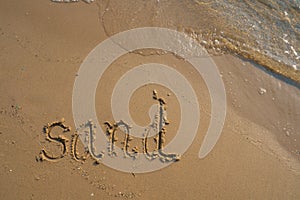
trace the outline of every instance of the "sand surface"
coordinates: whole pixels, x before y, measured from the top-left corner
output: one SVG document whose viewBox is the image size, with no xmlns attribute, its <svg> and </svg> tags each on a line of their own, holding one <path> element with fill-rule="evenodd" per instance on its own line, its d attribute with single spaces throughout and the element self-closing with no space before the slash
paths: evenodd
<svg viewBox="0 0 300 200">
<path fill-rule="evenodd" d="M 105 11 L 106 1 L 97 1 L 89 5 L 82 2 L 70 4 L 59 4 L 44 0 L 17 1 L 12 0 L 0 2 L 0 159 L 0 199 L 178 199 L 300 199 L 300 193 L 300 92 L 299 87 L 278 79 L 252 63 L 230 55 L 217 56 L 213 58 L 219 69 L 226 88 L 227 100 L 227 116 L 222 134 L 217 144 L 211 153 L 203 159 L 198 159 L 198 153 L 209 124 L 211 104 L 207 88 L 203 80 L 187 62 L 171 54 L 152 54 L 148 52 L 129 53 L 121 57 L 109 67 L 107 74 L 99 83 L 96 96 L 98 117 L 101 124 L 106 120 L 113 121 L 110 105 L 110 99 L 114 85 L 123 73 L 142 63 L 157 62 L 170 66 L 181 72 L 190 82 L 200 100 L 201 119 L 197 136 L 188 150 L 179 161 L 161 170 L 144 174 L 133 174 L 120 172 L 101 164 L 95 165 L 93 160 L 89 159 L 83 163 L 74 161 L 69 154 L 57 162 L 38 162 L 36 158 L 43 147 L 54 153 L 60 153 L 60 146 L 46 141 L 43 127 L 48 123 L 65 118 L 65 124 L 73 129 L 64 135 L 70 140 L 75 128 L 72 112 L 72 91 L 77 72 L 83 60 L 94 47 L 107 38 L 107 33 L 99 16 Z M 171 122 L 168 128 L 167 143 L 172 139 L 180 121 L 180 112 L 178 101 L 170 89 L 154 84 L 150 84 L 137 90 L 130 101 L 131 115 L 139 125 L 149 124 L 148 109 L 153 104 L 152 93 L 154 89 L 168 102 L 168 118 Z M 106 20 L 106 26 L 114 28 L 116 19 Z M 55 129 L 55 134 L 61 134 L 59 129 Z M 144 22 L 143 26 L 154 24 Z M 162 24 L 173 29 L 172 25 Z M 113 5 L 118 6 L 115 1 Z M 265 89 L 265 93 L 260 90 Z"/>
</svg>

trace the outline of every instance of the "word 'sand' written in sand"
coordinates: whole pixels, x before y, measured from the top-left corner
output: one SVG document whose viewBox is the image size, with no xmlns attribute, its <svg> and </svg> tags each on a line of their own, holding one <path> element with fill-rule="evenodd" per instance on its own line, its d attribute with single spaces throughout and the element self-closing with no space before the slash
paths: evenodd
<svg viewBox="0 0 300 200">
<path fill-rule="evenodd" d="M 69 146 L 69 139 L 63 135 L 54 136 L 50 133 L 54 127 L 58 127 L 62 129 L 64 133 L 70 132 L 72 129 L 64 124 L 64 119 L 59 120 L 52 123 L 48 123 L 43 130 L 47 141 L 60 144 L 62 148 L 60 155 L 56 156 L 50 153 L 44 148 L 40 152 L 39 156 L 37 158 L 38 161 L 48 161 L 55 162 L 60 160 L 65 157 L 69 149 L 71 149 L 70 154 L 73 159 L 77 161 L 84 162 L 90 156 L 96 163 L 100 163 L 106 151 L 101 151 L 100 153 L 96 154 L 96 148 L 94 144 L 95 140 L 95 126 L 92 120 L 88 120 L 88 122 L 81 125 L 73 135 Z M 154 89 L 152 98 L 157 102 L 158 111 L 152 124 L 151 123 L 142 140 L 143 148 L 143 153 L 146 157 L 150 161 L 158 158 L 161 162 L 175 162 L 180 160 L 180 155 L 171 153 L 166 153 L 163 151 L 166 139 L 166 135 L 167 131 L 166 126 L 170 124 L 166 115 L 166 102 L 164 99 L 157 96 L 157 91 Z M 130 151 L 130 143 L 133 139 L 130 133 L 131 126 L 122 120 L 118 122 L 112 123 L 108 121 L 104 122 L 106 129 L 106 134 L 108 137 L 108 156 L 117 156 L 115 149 L 115 144 L 118 139 L 116 135 L 119 129 L 125 135 L 124 140 L 120 143 L 123 144 L 122 149 L 125 157 L 129 158 L 136 159 L 139 153 L 139 149 L 135 145 Z M 153 138 L 155 142 L 155 149 L 151 152 L 149 151 L 148 142 L 149 144 L 148 138 L 150 129 L 153 129 L 156 133 L 155 137 Z M 87 144 L 84 148 L 84 153 L 80 156 L 78 152 L 78 141 L 83 136 L 85 145 Z M 81 128 L 89 131 L 84 131 L 85 134 L 79 133 Z"/>
</svg>

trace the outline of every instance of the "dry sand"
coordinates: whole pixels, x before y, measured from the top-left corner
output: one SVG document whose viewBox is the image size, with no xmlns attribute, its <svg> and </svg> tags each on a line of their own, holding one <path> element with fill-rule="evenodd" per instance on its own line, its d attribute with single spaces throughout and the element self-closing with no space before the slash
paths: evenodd
<svg viewBox="0 0 300 200">
<path fill-rule="evenodd" d="M 300 125 L 300 89 L 275 77 L 249 62 L 230 55 L 213 57 L 221 72 L 227 93 L 228 107 L 225 125 L 220 139 L 211 153 L 203 160 L 198 159 L 198 151 L 209 123 L 210 103 L 207 89 L 202 79 L 194 73 L 191 66 L 170 54 L 144 56 L 137 54 L 126 54 L 110 66 L 111 75 L 100 81 L 97 91 L 97 101 L 103 110 L 97 108 L 99 121 L 113 120 L 109 104 L 113 86 L 123 72 L 138 64 L 150 62 L 158 62 L 174 67 L 188 78 L 196 91 L 200 101 L 201 118 L 200 127 L 196 139 L 181 160 L 162 170 L 145 174 L 127 174 L 109 168 L 102 164 L 95 165 L 91 159 L 82 164 L 75 161 L 68 155 L 58 162 L 37 162 L 36 158 L 43 147 L 59 152 L 60 147 L 46 141 L 42 128 L 48 123 L 64 117 L 68 126 L 74 127 L 72 112 L 72 90 L 77 71 L 82 61 L 93 48 L 107 37 L 98 16 L 105 8 L 105 2 L 100 1 L 90 4 L 81 3 L 65 4 L 56 4 L 46 0 L 42 1 L 38 0 L 22 1 L 11 0 L 0 2 L 0 136 L 1 159 L 0 170 L 0 199 L 125 199 L 129 198 L 144 199 L 300 199 Z M 146 124 L 150 121 L 145 114 L 151 104 L 151 93 L 154 88 L 167 99 L 169 112 L 168 117 L 171 122 L 167 142 L 171 140 L 176 129 L 180 114 L 175 96 L 166 88 L 155 85 L 149 85 L 136 91 L 130 104 L 134 109 L 132 116 L 139 124 Z M 261 87 L 266 89 L 266 93 L 260 94 Z M 71 139 L 72 131 L 65 135 Z M 112 18 L 111 27 L 115 26 Z"/>
</svg>

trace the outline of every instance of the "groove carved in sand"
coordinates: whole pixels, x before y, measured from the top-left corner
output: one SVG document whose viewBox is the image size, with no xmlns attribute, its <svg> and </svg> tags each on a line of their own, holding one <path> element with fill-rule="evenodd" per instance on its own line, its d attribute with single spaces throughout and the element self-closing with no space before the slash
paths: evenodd
<svg viewBox="0 0 300 200">
<path fill-rule="evenodd" d="M 166 140 L 166 133 L 167 131 L 166 126 L 170 124 L 170 123 L 167 118 L 167 114 L 166 112 L 167 108 L 166 106 L 166 102 L 163 98 L 159 98 L 156 90 L 153 90 L 153 99 L 157 101 L 158 107 L 158 113 L 156 114 L 154 123 L 149 126 L 154 127 L 154 128 L 158 133 L 156 137 L 154 139 L 156 143 L 156 148 L 157 154 L 156 152 L 150 156 L 149 157 L 147 141 L 148 143 L 147 137 L 149 132 L 148 131 L 144 139 L 144 152 L 148 158 L 153 159 L 150 157 L 154 156 L 154 157 L 158 156 L 162 162 L 179 161 L 180 159 L 180 155 L 174 154 L 166 153 L 163 151 L 165 142 Z"/>
<path fill-rule="evenodd" d="M 119 139 L 116 137 L 116 133 L 117 127 L 118 127 L 116 123 L 112 124 L 110 122 L 106 121 L 104 124 L 106 127 L 106 132 L 109 137 L 108 148 L 108 155 L 113 156 L 117 156 L 117 153 L 115 151 L 115 142 Z"/>
<path fill-rule="evenodd" d="M 95 131 L 96 125 L 95 126 L 92 120 L 90 120 L 86 123 L 81 125 L 80 128 L 80 129 L 84 129 L 84 143 L 87 144 L 87 150 L 93 159 L 98 163 L 99 163 L 104 156 L 104 152 L 103 151 L 97 154 L 96 155 L 97 149 L 94 143 L 95 143 L 96 137 Z"/>
<path fill-rule="evenodd" d="M 167 118 L 166 109 L 166 102 L 163 98 L 159 98 L 155 89 L 153 92 L 153 99 L 157 101 L 158 110 L 154 118 L 155 118 L 153 123 L 149 125 L 146 131 L 144 138 L 142 139 L 143 145 L 143 153 L 149 160 L 153 160 L 159 158 L 163 162 L 167 162 L 176 161 L 180 160 L 180 155 L 174 154 L 169 154 L 164 152 L 163 150 L 166 139 L 166 133 L 167 131 L 166 126 L 170 123 Z M 130 135 L 131 126 L 122 120 L 120 121 L 116 123 L 112 123 L 107 121 L 103 124 L 107 126 L 106 127 L 107 135 L 109 135 L 109 156 L 116 156 L 115 147 L 115 141 L 117 141 L 116 134 L 119 128 L 125 135 L 123 143 L 122 141 L 124 156 L 129 157 L 136 159 L 139 152 L 138 146 L 133 147 L 129 152 L 130 142 L 133 138 Z M 149 152 L 148 145 L 148 139 L 149 133 L 151 129 L 157 133 L 154 139 L 156 144 L 156 148 L 153 152 Z"/>
<path fill-rule="evenodd" d="M 54 127 L 59 127 L 63 129 L 63 133 L 68 132 L 70 132 L 71 128 L 70 127 L 65 125 L 64 123 L 64 119 L 61 119 L 61 121 L 56 121 L 50 124 L 49 122 L 46 126 L 44 126 L 43 130 L 46 135 L 46 140 L 50 141 L 48 142 L 53 142 L 61 144 L 63 148 L 61 154 L 58 156 L 51 155 L 43 148 L 40 153 L 39 156 L 39 160 L 42 161 L 46 160 L 54 162 L 59 160 L 63 158 L 67 152 L 68 151 L 67 146 L 68 138 L 62 135 L 55 137 L 51 135 L 51 132 Z"/>
<path fill-rule="evenodd" d="M 71 146 L 71 157 L 76 161 L 80 162 L 84 162 L 89 156 L 90 155 L 87 147 L 86 147 L 83 155 L 81 156 L 79 156 L 78 149 L 77 144 L 78 146 L 78 142 L 80 135 L 78 133 L 74 133 L 76 134 L 72 135 Z"/>
<path fill-rule="evenodd" d="M 59 3 L 70 3 L 79 2 L 79 0 L 51 0 L 52 2 Z M 87 3 L 91 3 L 95 0 L 82 0 Z"/>
</svg>

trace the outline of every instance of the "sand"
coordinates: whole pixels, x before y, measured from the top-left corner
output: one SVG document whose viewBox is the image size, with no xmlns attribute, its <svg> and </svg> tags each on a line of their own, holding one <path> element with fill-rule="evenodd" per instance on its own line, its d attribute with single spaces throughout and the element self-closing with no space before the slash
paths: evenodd
<svg viewBox="0 0 300 200">
<path fill-rule="evenodd" d="M 18 1 L 14 0 L 0 2 L 0 122 L 0 143 L 1 153 L 0 176 L 0 199 L 183 199 L 299 199 L 300 195 L 300 134 L 300 107 L 299 103 L 300 95 L 299 87 L 277 78 L 253 63 L 231 55 L 215 56 L 213 58 L 220 71 L 225 85 L 227 97 L 227 116 L 222 134 L 217 144 L 211 153 L 203 159 L 198 159 L 198 153 L 209 124 L 211 104 L 207 88 L 203 80 L 185 61 L 170 54 L 160 55 L 145 52 L 141 54 L 126 54 L 111 65 L 107 75 L 98 85 L 96 99 L 98 103 L 96 107 L 99 121 L 113 121 L 111 110 L 109 105 L 113 87 L 122 74 L 138 64 L 153 62 L 158 62 L 173 67 L 186 76 L 195 90 L 198 98 L 201 117 L 198 133 L 190 148 L 178 161 L 163 169 L 151 173 L 139 174 L 124 173 L 110 168 L 89 158 L 83 163 L 73 160 L 70 151 L 58 162 L 37 161 L 40 151 L 44 148 L 58 156 L 62 149 L 58 143 L 45 141 L 44 126 L 64 117 L 66 125 L 71 127 L 71 131 L 63 134 L 71 141 L 75 128 L 72 112 L 72 91 L 77 72 L 83 60 L 92 49 L 107 37 L 99 16 L 105 9 L 106 1 L 98 1 L 88 4 L 82 2 L 69 4 L 52 3 L 45 0 Z M 174 137 L 180 118 L 179 104 L 171 90 L 154 84 L 150 84 L 137 90 L 133 95 L 130 104 L 133 118 L 139 125 L 149 124 L 148 109 L 153 103 L 152 94 L 153 88 L 167 101 L 169 125 L 166 140 L 167 144 Z M 61 129 L 56 128 L 53 135 L 62 134 Z M 105 26 L 115 26 L 112 18 Z M 79 149 L 82 153 L 83 147 L 79 144 Z"/>
</svg>

